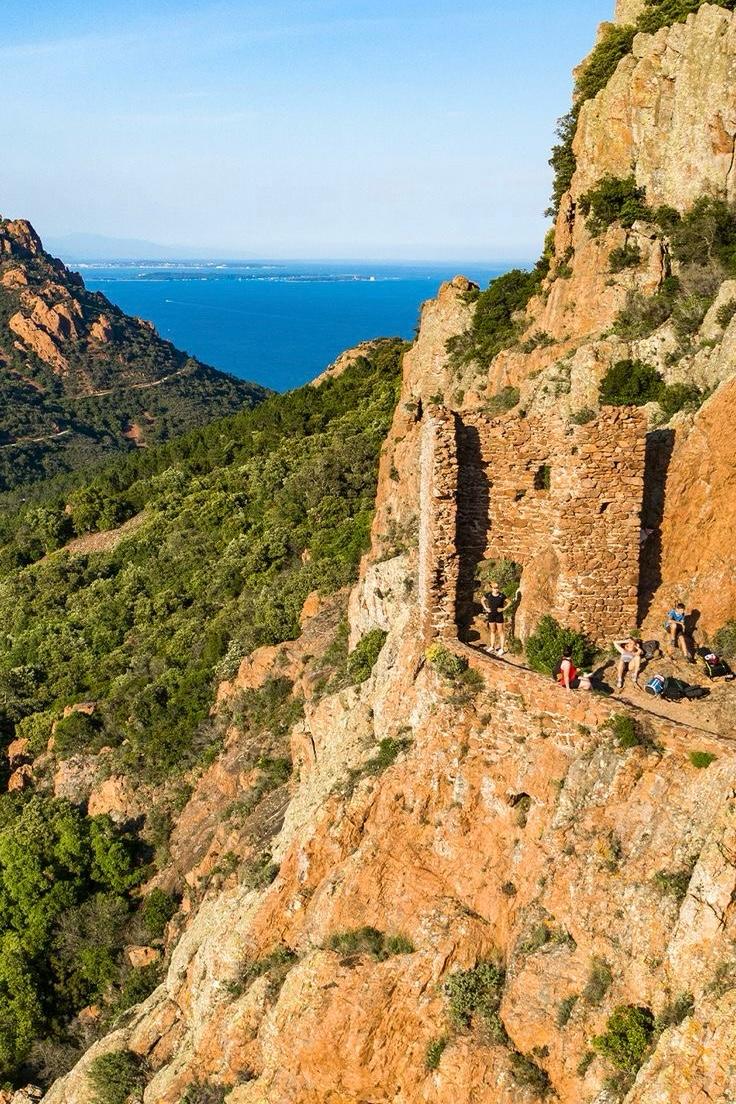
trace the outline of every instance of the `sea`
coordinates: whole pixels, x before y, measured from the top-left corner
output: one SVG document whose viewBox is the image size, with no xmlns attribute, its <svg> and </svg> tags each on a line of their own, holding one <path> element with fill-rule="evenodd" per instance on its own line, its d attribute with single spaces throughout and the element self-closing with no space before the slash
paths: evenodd
<svg viewBox="0 0 736 1104">
<path fill-rule="evenodd" d="M 211 366 L 282 392 L 301 385 L 315 377 L 346 349 L 368 339 L 384 336 L 413 337 L 422 302 L 436 295 L 441 282 L 461 273 L 485 288 L 493 278 L 513 267 L 513 262 L 419 264 L 299 262 L 241 262 L 212 260 L 191 262 L 173 261 L 67 262 L 81 273 L 89 289 L 100 291 L 126 312 L 152 321 L 162 336 Z"/>
</svg>

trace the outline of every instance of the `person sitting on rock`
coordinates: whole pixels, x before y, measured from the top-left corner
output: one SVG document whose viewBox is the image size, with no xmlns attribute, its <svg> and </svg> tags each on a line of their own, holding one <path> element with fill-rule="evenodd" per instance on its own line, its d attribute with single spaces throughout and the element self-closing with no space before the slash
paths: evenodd
<svg viewBox="0 0 736 1104">
<path fill-rule="evenodd" d="M 624 681 L 627 670 L 633 678 L 633 685 L 638 688 L 639 684 L 638 680 L 643 653 L 640 641 L 631 636 L 622 640 L 613 641 L 614 647 L 619 654 L 617 669 L 617 689 L 623 689 Z"/>
<path fill-rule="evenodd" d="M 490 643 L 487 650 L 500 656 L 504 654 L 506 641 L 504 616 L 503 612 L 507 604 L 507 598 L 500 590 L 497 582 L 492 582 L 490 592 L 483 595 L 481 604 L 488 617 L 490 636 Z"/>
<path fill-rule="evenodd" d="M 670 644 L 671 654 L 674 655 L 678 647 L 689 662 L 694 662 L 690 651 L 686 634 L 686 609 L 684 603 L 679 603 L 667 612 L 664 626 L 670 638 Z"/>
<path fill-rule="evenodd" d="M 572 649 L 569 645 L 563 649 L 563 656 L 555 671 L 556 681 L 568 691 L 572 689 L 572 684 L 576 679 L 578 673 L 572 657 Z"/>
</svg>

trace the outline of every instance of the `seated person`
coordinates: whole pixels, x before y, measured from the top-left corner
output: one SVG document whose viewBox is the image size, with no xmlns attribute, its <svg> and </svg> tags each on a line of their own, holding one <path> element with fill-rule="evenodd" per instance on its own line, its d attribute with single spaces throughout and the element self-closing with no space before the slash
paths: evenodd
<svg viewBox="0 0 736 1104">
<path fill-rule="evenodd" d="M 572 684 L 577 677 L 578 673 L 572 658 L 572 648 L 568 646 L 564 648 L 562 657 L 556 669 L 555 673 L 556 681 L 567 690 L 572 690 Z"/>
<path fill-rule="evenodd" d="M 643 653 L 640 641 L 632 637 L 612 642 L 620 657 L 617 665 L 617 689 L 623 689 L 625 675 L 627 670 L 633 677 L 633 685 L 637 687 Z"/>
<path fill-rule="evenodd" d="M 679 603 L 667 613 L 664 626 L 670 638 L 670 645 L 673 656 L 678 647 L 689 662 L 693 662 L 693 658 L 690 652 L 686 634 L 686 611 L 684 603 Z"/>
</svg>

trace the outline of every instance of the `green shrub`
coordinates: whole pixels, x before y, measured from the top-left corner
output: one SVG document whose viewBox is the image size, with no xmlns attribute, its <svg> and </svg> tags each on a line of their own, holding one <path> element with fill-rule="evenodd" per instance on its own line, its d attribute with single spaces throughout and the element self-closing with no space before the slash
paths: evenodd
<svg viewBox="0 0 736 1104">
<path fill-rule="evenodd" d="M 363 636 L 348 657 L 347 670 L 350 683 L 358 685 L 366 681 L 370 676 L 387 639 L 387 633 L 379 629 L 373 629 Z"/>
<path fill-rule="evenodd" d="M 434 670 L 441 676 L 449 681 L 454 681 L 462 676 L 468 670 L 468 660 L 457 655 L 439 642 L 435 642 L 427 649 L 426 658 Z"/>
<path fill-rule="evenodd" d="M 614 248 L 609 255 L 609 271 L 614 274 L 619 273 L 629 268 L 636 267 L 641 263 L 641 251 L 638 246 L 626 243 L 626 245 Z"/>
<path fill-rule="evenodd" d="M 680 339 L 684 340 L 692 337 L 699 329 L 713 301 L 713 294 L 704 294 L 692 293 L 683 295 L 674 302 L 671 318 L 676 333 Z"/>
<path fill-rule="evenodd" d="M 655 1019 L 654 1031 L 657 1036 L 670 1027 L 678 1026 L 691 1015 L 694 1009 L 694 998 L 692 993 L 682 993 L 676 998 L 667 1002 Z"/>
<path fill-rule="evenodd" d="M 723 304 L 718 310 L 716 314 L 716 319 L 718 324 L 721 328 L 726 329 L 736 314 L 736 297 Z"/>
<path fill-rule="evenodd" d="M 609 25 L 590 55 L 583 69 L 579 72 L 576 84 L 576 99 L 584 101 L 592 98 L 607 85 L 623 57 L 631 52 L 635 30 L 631 25 Z"/>
<path fill-rule="evenodd" d="M 178 910 L 178 902 L 173 896 L 159 888 L 154 888 L 145 898 L 141 907 L 141 916 L 149 938 L 158 939 L 163 937 L 168 923 Z"/>
<path fill-rule="evenodd" d="M 380 961 L 398 955 L 414 954 L 416 948 L 409 938 L 400 933 L 388 936 L 379 930 L 369 926 L 332 934 L 328 943 L 329 948 L 337 953 L 347 956 L 370 955 Z"/>
<path fill-rule="evenodd" d="M 286 946 L 279 946 L 263 957 L 247 964 L 241 972 L 240 978 L 231 989 L 234 995 L 241 995 L 258 977 L 268 976 L 266 995 L 270 1001 L 275 1001 L 285 981 L 288 974 L 298 960 L 296 953 Z"/>
<path fill-rule="evenodd" d="M 584 1053 L 579 1062 L 576 1069 L 577 1075 L 581 1078 L 585 1076 L 592 1063 L 595 1059 L 595 1052 L 590 1050 L 589 1050 Z"/>
<path fill-rule="evenodd" d="M 716 266 L 722 277 L 736 274 L 736 210 L 725 201 L 709 196 L 701 196 L 680 219 L 673 224 L 669 233 L 670 248 L 675 259 L 682 265 L 704 268 Z"/>
<path fill-rule="evenodd" d="M 715 634 L 712 643 L 713 648 L 717 654 L 726 659 L 736 659 L 736 620 L 726 622 Z"/>
<path fill-rule="evenodd" d="M 133 1101 L 141 1101 L 145 1078 L 142 1061 L 139 1056 L 127 1050 L 117 1050 L 100 1055 L 91 1062 L 86 1075 L 93 1090 L 93 1104 L 129 1104 Z"/>
<path fill-rule="evenodd" d="M 190 1085 L 186 1090 L 179 1104 L 225 1104 L 226 1094 L 230 1091 L 228 1087 L 216 1085 L 211 1082 L 203 1082 L 198 1080 Z"/>
<path fill-rule="evenodd" d="M 600 1004 L 613 983 L 613 977 L 610 966 L 601 958 L 593 957 L 587 981 L 582 993 L 583 998 L 588 1005 L 596 1006 Z"/>
<path fill-rule="evenodd" d="M 520 392 L 518 388 L 506 385 L 503 389 L 491 396 L 485 406 L 486 412 L 493 416 L 497 416 L 509 411 L 518 405 L 520 398 Z"/>
<path fill-rule="evenodd" d="M 97 714 L 90 715 L 77 711 L 70 713 L 68 717 L 58 720 L 54 730 L 54 752 L 60 759 L 84 752 L 98 752 L 105 744 L 110 742 L 104 733 L 102 721 Z"/>
<path fill-rule="evenodd" d="M 426 1069 L 432 1071 L 438 1069 L 443 1054 L 447 1046 L 449 1041 L 446 1036 L 441 1036 L 430 1041 L 427 1046 L 425 1054 L 425 1065 Z"/>
<path fill-rule="evenodd" d="M 654 1017 L 650 1009 L 628 1005 L 618 1007 L 609 1018 L 604 1033 L 593 1038 L 592 1045 L 595 1050 L 610 1061 L 617 1069 L 634 1074 L 639 1070 L 644 1061 L 654 1036 Z"/>
<path fill-rule="evenodd" d="M 736 0 L 646 0 L 646 5 L 637 21 L 637 29 L 649 33 L 655 33 L 664 26 L 668 26 L 676 22 L 684 22 L 690 14 L 697 12 L 704 2 L 709 2 L 729 10 L 734 10 Z"/>
<path fill-rule="evenodd" d="M 570 415 L 570 420 L 573 424 L 582 426 L 590 423 L 596 419 L 596 412 L 590 408 L 585 407 Z"/>
<path fill-rule="evenodd" d="M 627 341 L 635 341 L 649 336 L 671 317 L 681 284 L 677 278 L 672 277 L 665 280 L 662 288 L 653 296 L 644 296 L 638 291 L 630 291 L 627 295 L 626 303 L 619 313 L 613 325 L 613 332 Z"/>
<path fill-rule="evenodd" d="M 454 973 L 445 980 L 443 989 L 448 1002 L 448 1010 L 451 1021 L 455 1027 L 462 1030 L 470 1027 L 476 1016 L 494 1031 L 505 983 L 505 974 L 503 969 L 492 961 L 481 961 L 471 969 Z"/>
<path fill-rule="evenodd" d="M 692 765 L 698 769 L 705 769 L 718 759 L 714 753 L 699 751 L 691 751 L 689 754 L 689 759 Z"/>
<path fill-rule="evenodd" d="M 629 714 L 616 714 L 607 721 L 605 727 L 610 730 L 619 747 L 626 750 L 641 745 L 645 742 L 640 727 L 636 720 Z"/>
<path fill-rule="evenodd" d="M 658 400 L 661 394 L 663 385 L 662 378 L 656 369 L 640 360 L 623 359 L 611 366 L 603 378 L 599 388 L 600 403 L 604 405 L 634 405 L 639 406 Z"/>
<path fill-rule="evenodd" d="M 572 1015 L 574 1008 L 580 998 L 576 993 L 565 998 L 559 1003 L 556 1020 L 558 1027 L 562 1028 L 568 1023 Z"/>
<path fill-rule="evenodd" d="M 446 345 L 452 363 L 459 366 L 475 362 L 486 367 L 497 353 L 515 343 L 519 335 L 519 327 L 514 315 L 526 308 L 529 301 L 538 290 L 550 264 L 542 261 L 532 272 L 514 269 L 492 281 L 487 290 L 477 296 L 473 318 L 467 331 L 450 339 Z"/>
<path fill-rule="evenodd" d="M 685 898 L 692 878 L 692 868 L 675 871 L 660 870 L 654 875 L 653 882 L 657 889 L 664 895 L 674 897 L 679 903 Z"/>
<path fill-rule="evenodd" d="M 539 1097 L 546 1097 L 550 1092 L 552 1088 L 548 1074 L 531 1058 L 518 1052 L 512 1052 L 510 1059 L 511 1074 L 516 1084 L 531 1091 Z"/>
<path fill-rule="evenodd" d="M 273 883 L 279 872 L 280 866 L 273 862 L 270 852 L 264 851 L 253 858 L 244 866 L 242 879 L 244 884 L 250 889 L 264 889 Z"/>
<path fill-rule="evenodd" d="M 657 401 L 668 419 L 681 410 L 685 409 L 694 410 L 701 406 L 706 394 L 699 388 L 693 384 L 677 383 L 665 386 L 661 390 Z"/>
<path fill-rule="evenodd" d="M 588 228 L 592 234 L 597 235 L 616 222 L 628 230 L 636 221 L 651 218 L 651 213 L 645 202 L 645 190 L 637 186 L 633 175 L 622 179 L 607 174 L 581 197 L 579 202 L 581 211 L 586 218 Z"/>
<path fill-rule="evenodd" d="M 530 667 L 537 672 L 551 675 L 562 657 L 564 649 L 568 646 L 572 649 L 572 657 L 576 667 L 581 670 L 591 663 L 593 655 L 593 647 L 583 634 L 562 626 L 551 616 L 545 615 L 540 621 L 535 631 L 526 642 L 526 657 Z"/>
<path fill-rule="evenodd" d="M 118 1014 L 143 1001 L 156 989 L 163 979 L 163 970 L 160 962 L 154 962 L 140 968 L 131 970 L 125 976 L 122 987 L 113 1007 L 114 1014 Z"/>
</svg>

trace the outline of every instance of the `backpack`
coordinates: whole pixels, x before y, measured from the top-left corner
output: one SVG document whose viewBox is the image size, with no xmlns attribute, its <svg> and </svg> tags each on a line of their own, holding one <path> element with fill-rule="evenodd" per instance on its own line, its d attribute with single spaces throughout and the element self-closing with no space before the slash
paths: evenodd
<svg viewBox="0 0 736 1104">
<path fill-rule="evenodd" d="M 650 661 L 656 657 L 660 652 L 660 645 L 658 640 L 648 640 L 641 643 L 642 651 L 642 655 L 645 660 Z"/>
<path fill-rule="evenodd" d="M 677 702 L 684 700 L 698 700 L 709 696 L 710 691 L 702 687 L 692 686 L 682 680 L 675 678 L 667 678 L 665 688 L 662 694 L 663 699 L 668 701 Z"/>
<path fill-rule="evenodd" d="M 708 653 L 702 657 L 706 675 L 712 680 L 719 677 L 723 677 L 729 680 L 733 680 L 734 676 L 729 666 L 720 657 L 713 653 Z"/>
<path fill-rule="evenodd" d="M 660 697 L 663 696 L 667 683 L 667 679 L 663 676 L 658 674 L 651 677 L 647 682 L 645 686 L 645 692 L 656 697 Z"/>
</svg>

